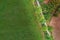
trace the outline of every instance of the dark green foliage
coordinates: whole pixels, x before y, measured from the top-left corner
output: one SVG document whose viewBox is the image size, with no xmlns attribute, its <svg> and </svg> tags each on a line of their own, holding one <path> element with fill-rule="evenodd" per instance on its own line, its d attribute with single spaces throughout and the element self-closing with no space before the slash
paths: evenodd
<svg viewBox="0 0 60 40">
<path fill-rule="evenodd" d="M 58 17 L 58 16 L 60 12 L 60 0 L 49 0 L 49 4 L 48 2 L 47 4 L 41 3 L 43 13 L 46 20 L 50 22 L 50 21 L 53 16 Z M 46 33 L 44 29 L 46 29 L 45 25 L 43 28 L 43 29 L 45 36 L 46 40 L 53 40 L 52 34 L 51 36 L 48 36 L 47 31 Z M 52 29 L 54 29 L 48 26 L 48 29 L 51 33 L 52 31 Z"/>
<path fill-rule="evenodd" d="M 50 21 L 52 14 L 51 14 L 54 9 L 53 7 L 55 6 L 50 4 L 52 3 L 44 4 L 45 3 L 41 3 L 43 13 L 45 20 L 46 18 L 45 24 L 46 22 L 46 21 Z M 47 25 L 47 28 L 46 25 L 43 24 L 42 27 L 43 25 L 42 30 L 44 31 L 45 39 L 46 40 L 53 40 L 53 38 L 51 34 L 49 37 L 49 33 L 48 35 L 47 30 L 50 32 L 52 32 L 52 28 Z"/>
<path fill-rule="evenodd" d="M 37 0 L 41 3 L 45 0 Z"/>
<path fill-rule="evenodd" d="M 54 17 L 58 17 L 58 14 L 54 13 L 56 14 L 53 14 Z"/>
</svg>

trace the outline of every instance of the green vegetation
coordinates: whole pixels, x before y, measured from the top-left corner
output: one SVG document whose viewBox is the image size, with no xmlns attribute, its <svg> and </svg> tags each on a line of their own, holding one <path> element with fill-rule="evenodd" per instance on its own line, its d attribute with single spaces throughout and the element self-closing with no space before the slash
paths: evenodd
<svg viewBox="0 0 60 40">
<path fill-rule="evenodd" d="M 41 4 L 44 17 L 46 19 L 46 23 L 48 20 L 50 23 L 50 21 L 53 16 L 57 17 L 60 11 L 59 12 L 60 6 L 60 0 L 48 0 L 50 1 L 46 4 L 44 4 L 44 3 L 40 1 L 40 5 Z M 51 38 L 53 38 L 51 34 L 51 37 L 48 36 L 47 33 L 44 32 L 44 34 L 47 34 L 44 36 L 46 37 L 46 40 L 54 40 Z M 48 25 L 48 29 L 51 33 L 52 32 L 52 28 L 49 26 Z M 47 28 L 43 25 L 45 24 L 42 25 L 44 26 L 43 29 L 45 31 L 44 29 L 45 29 Z"/>
<path fill-rule="evenodd" d="M 0 6 L 1 4 L 0 9 L 0 40 L 43 40 L 42 33 L 40 30 L 40 26 L 37 25 L 39 24 L 35 22 L 39 20 L 36 20 L 36 17 L 34 15 L 35 11 L 33 10 L 35 10 L 33 5 L 32 0 L 0 0 Z"/>
<path fill-rule="evenodd" d="M 52 7 L 50 8 L 50 7 L 48 7 L 49 6 L 44 4 L 42 5 L 43 0 L 0 0 L 0 4 L 1 6 L 0 6 L 0 40 L 53 40 L 53 38 L 52 35 L 50 33 L 52 29 L 51 29 L 51 27 L 49 27 L 46 23 L 47 20 L 50 20 L 51 17 L 51 14 L 50 14 L 52 10 Z M 39 2 L 37 3 L 37 1 Z M 52 4 L 51 6 L 53 6 Z M 51 9 L 49 10 L 49 9 Z M 48 11 L 47 11 L 48 10 Z M 50 11 L 51 10 L 51 11 Z"/>
</svg>

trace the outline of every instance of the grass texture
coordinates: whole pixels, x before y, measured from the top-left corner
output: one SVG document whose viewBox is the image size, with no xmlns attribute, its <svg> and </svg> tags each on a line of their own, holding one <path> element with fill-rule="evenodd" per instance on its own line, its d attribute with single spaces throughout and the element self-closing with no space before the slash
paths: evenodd
<svg viewBox="0 0 60 40">
<path fill-rule="evenodd" d="M 34 10 L 33 3 L 32 5 L 32 0 L 0 0 L 0 40 L 42 40 L 42 37 L 39 27 L 35 21 Z M 38 21 L 38 20 L 37 19 L 37 21 Z"/>
</svg>

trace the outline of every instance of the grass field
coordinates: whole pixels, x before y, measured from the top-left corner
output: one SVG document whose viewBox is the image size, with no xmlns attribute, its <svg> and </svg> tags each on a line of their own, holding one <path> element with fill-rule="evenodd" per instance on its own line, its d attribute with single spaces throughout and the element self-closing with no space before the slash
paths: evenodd
<svg viewBox="0 0 60 40">
<path fill-rule="evenodd" d="M 36 23 L 35 22 L 34 11 L 33 6 L 31 2 L 33 1 L 30 0 L 0 0 L 0 40 L 42 40 L 42 36 L 40 32 L 40 30 Z"/>
</svg>

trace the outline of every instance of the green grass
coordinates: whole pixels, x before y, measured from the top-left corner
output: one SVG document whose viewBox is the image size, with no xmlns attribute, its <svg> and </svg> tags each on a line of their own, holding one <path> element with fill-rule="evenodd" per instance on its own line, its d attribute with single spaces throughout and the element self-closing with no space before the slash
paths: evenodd
<svg viewBox="0 0 60 40">
<path fill-rule="evenodd" d="M 30 0 L 0 0 L 0 40 L 42 40 L 42 36 L 40 31 L 41 30 L 37 28 L 39 28 L 35 22 L 34 11 L 33 4 L 32 6 L 32 1 Z M 37 21 L 38 21 L 38 20 L 37 19 Z"/>
</svg>

